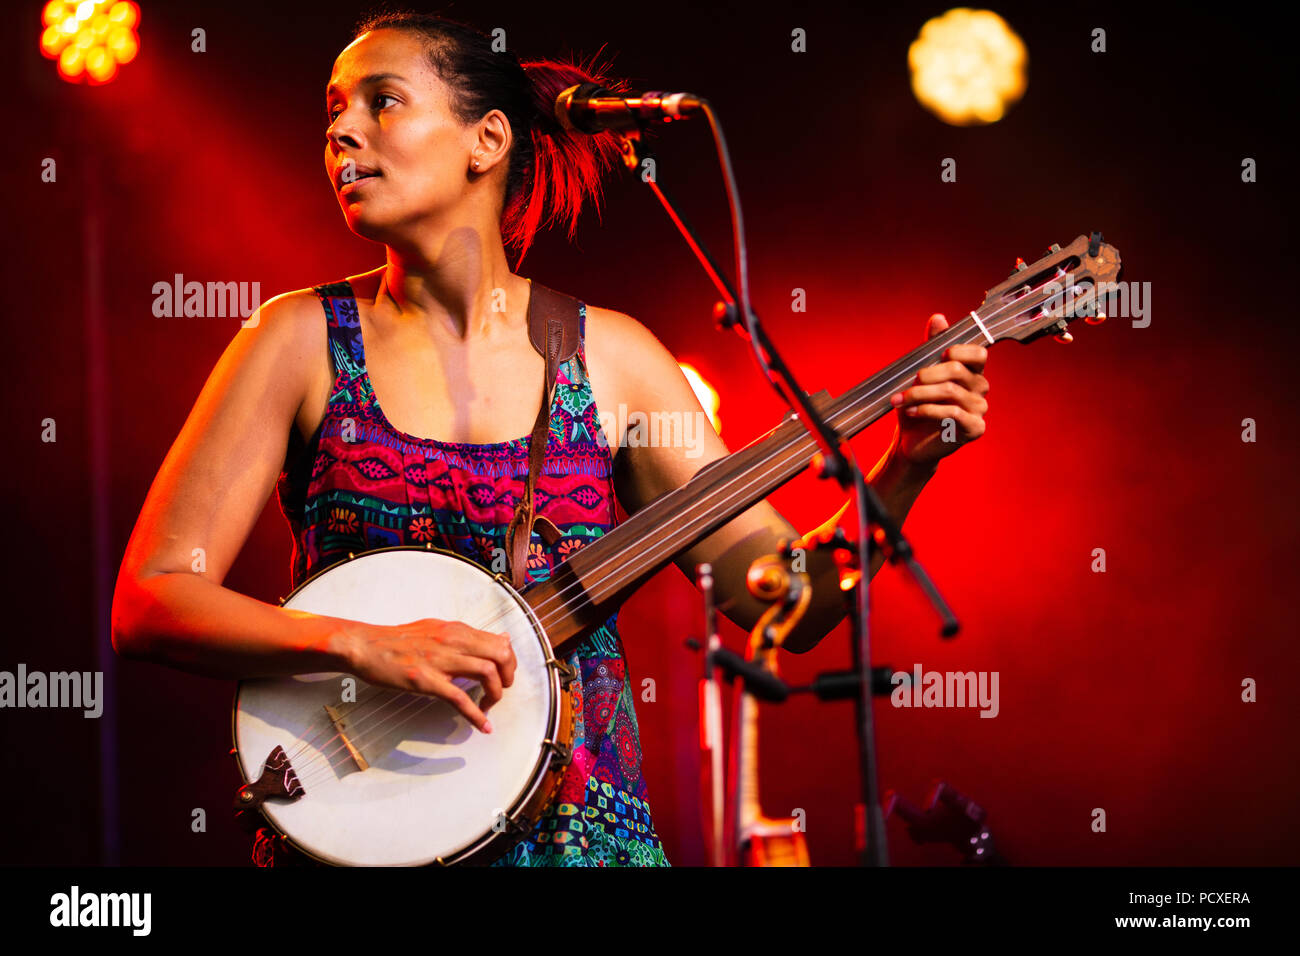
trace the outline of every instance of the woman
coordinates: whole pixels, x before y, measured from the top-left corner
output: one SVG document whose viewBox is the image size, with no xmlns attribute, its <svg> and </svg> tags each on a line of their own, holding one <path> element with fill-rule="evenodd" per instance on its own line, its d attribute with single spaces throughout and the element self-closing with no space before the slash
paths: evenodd
<svg viewBox="0 0 1300 956">
<path fill-rule="evenodd" d="M 221 586 L 274 485 L 294 535 L 293 585 L 353 550 L 430 542 L 487 565 L 498 556 L 527 471 L 528 447 L 544 364 L 526 334 L 530 281 L 509 269 L 506 247 L 525 253 L 542 220 L 574 223 L 585 199 L 598 198 L 599 176 L 618 156 L 613 139 L 564 133 L 547 114 L 558 92 L 578 82 L 605 79 L 556 62 L 522 64 L 472 28 L 429 16 L 396 14 L 368 21 L 336 61 L 327 91 L 326 167 L 350 229 L 386 248 L 386 265 L 348 280 L 276 297 L 237 334 L 212 374 L 149 493 L 123 560 L 113 607 L 113 643 L 119 653 L 225 679 L 342 670 L 374 684 L 445 698 L 482 732 L 492 732 L 486 712 L 511 686 L 516 662 L 506 637 L 435 619 L 378 627 L 268 605 Z M 534 532 L 526 574 L 540 581 L 570 552 L 613 527 L 615 494 L 630 514 L 728 451 L 711 429 L 704 429 L 702 453 L 673 442 L 629 445 L 600 429 L 596 408 L 700 413 L 699 404 L 672 356 L 644 326 L 619 312 L 586 306 L 578 355 L 561 365 L 546 472 L 537 479 L 540 513 L 552 518 L 562 537 L 548 545 Z M 556 799 L 531 834 L 497 862 L 506 865 L 668 865 L 647 803 L 633 697 L 615 615 L 568 658 L 576 673 L 574 754 Z M 985 350 L 964 345 L 895 399 L 901 420 L 893 445 L 872 476 L 873 487 L 901 519 L 942 456 L 983 432 Z M 677 559 L 684 571 L 711 561 L 728 617 L 748 629 L 763 610 L 744 588 L 744 568 L 797 532 L 764 501 Z M 786 647 L 806 651 L 845 616 L 839 589 L 828 585 Z M 254 852 L 260 866 L 296 862 L 296 854 L 264 830 Z M 481 709 L 451 678 L 475 677 L 485 689 Z M 957 420 L 959 442 L 939 440 L 944 418 Z M 820 558 L 810 570 L 822 582 L 834 573 Z M 936 315 L 929 334 L 947 327 Z"/>
</svg>

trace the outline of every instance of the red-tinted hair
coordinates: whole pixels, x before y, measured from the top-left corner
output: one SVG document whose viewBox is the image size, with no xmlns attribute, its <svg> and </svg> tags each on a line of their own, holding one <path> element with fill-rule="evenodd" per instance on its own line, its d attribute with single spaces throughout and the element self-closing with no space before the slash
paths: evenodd
<svg viewBox="0 0 1300 956">
<path fill-rule="evenodd" d="M 591 135 L 564 130 L 554 118 L 553 107 L 558 94 L 577 83 L 594 82 L 616 92 L 625 92 L 625 84 L 612 78 L 592 59 L 586 66 L 550 60 L 520 61 L 512 51 L 495 52 L 492 38 L 465 24 L 428 14 L 388 13 L 368 18 L 358 25 L 355 36 L 378 29 L 399 29 L 417 33 L 427 40 L 430 60 L 438 76 L 452 91 L 452 111 L 461 123 L 475 123 L 494 108 L 503 111 L 514 133 L 500 223 L 504 247 L 517 251 L 516 270 L 522 262 L 539 228 L 564 224 L 572 240 L 584 202 L 590 200 L 599 213 L 603 174 L 620 159 L 620 145 L 612 132 Z"/>
</svg>

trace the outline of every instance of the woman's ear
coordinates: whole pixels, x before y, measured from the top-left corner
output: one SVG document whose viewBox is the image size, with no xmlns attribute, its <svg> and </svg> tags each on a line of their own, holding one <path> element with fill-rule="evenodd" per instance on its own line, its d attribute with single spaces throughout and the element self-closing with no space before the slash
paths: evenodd
<svg viewBox="0 0 1300 956">
<path fill-rule="evenodd" d="M 477 172 L 486 172 L 508 157 L 513 138 L 509 122 L 502 110 L 490 110 L 479 122 L 477 138 L 470 160 L 470 167 Z"/>
</svg>

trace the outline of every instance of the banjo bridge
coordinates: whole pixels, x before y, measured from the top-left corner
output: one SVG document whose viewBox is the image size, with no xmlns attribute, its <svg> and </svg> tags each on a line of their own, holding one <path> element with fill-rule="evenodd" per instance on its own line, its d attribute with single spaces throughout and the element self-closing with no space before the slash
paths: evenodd
<svg viewBox="0 0 1300 956">
<path fill-rule="evenodd" d="M 364 771 L 368 769 L 368 763 L 357 747 L 349 739 L 346 720 L 331 705 L 324 705 L 324 709 L 339 737 L 359 770 Z"/>
</svg>

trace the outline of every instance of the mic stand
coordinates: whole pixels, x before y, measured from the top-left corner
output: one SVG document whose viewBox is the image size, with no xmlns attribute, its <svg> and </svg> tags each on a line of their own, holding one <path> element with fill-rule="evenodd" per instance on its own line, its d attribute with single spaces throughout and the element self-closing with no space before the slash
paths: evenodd
<svg viewBox="0 0 1300 956">
<path fill-rule="evenodd" d="M 734 328 L 756 348 L 755 356 L 774 388 L 796 412 L 822 449 L 811 463 L 819 478 L 835 478 L 845 490 L 853 488 L 857 500 L 859 531 L 857 544 L 860 569 L 852 618 L 854 667 L 859 677 L 859 689 L 855 704 L 862 798 L 865 820 L 859 863 L 866 866 L 888 866 L 883 816 L 879 802 L 875 753 L 869 644 L 869 584 L 873 538 L 869 525 L 874 524 L 881 530 L 878 543 L 890 563 L 902 561 L 930 599 L 943 621 L 942 635 L 955 636 L 960 625 L 915 557 L 909 544 L 860 471 L 843 452 L 843 441 L 821 416 L 767 336 L 751 307 L 741 329 L 741 312 L 734 290 L 652 174 L 642 177 L 653 190 L 723 298 L 715 307 L 715 320 L 721 328 Z M 657 171 L 653 155 L 643 148 L 639 129 L 620 134 L 624 163 L 634 172 L 648 157 Z M 725 172 L 730 173 L 724 145 L 710 106 L 703 104 L 722 152 Z M 736 241 L 743 244 L 743 235 L 737 233 Z"/>
</svg>

